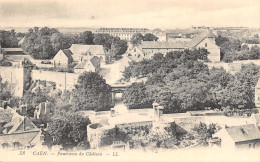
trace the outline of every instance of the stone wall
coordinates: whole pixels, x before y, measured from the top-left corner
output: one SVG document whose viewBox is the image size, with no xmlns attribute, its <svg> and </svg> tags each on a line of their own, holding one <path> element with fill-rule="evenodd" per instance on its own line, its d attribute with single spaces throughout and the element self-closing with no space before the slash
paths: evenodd
<svg viewBox="0 0 260 162">
<path fill-rule="evenodd" d="M 76 85 L 79 74 L 71 73 L 62 72 L 46 71 L 36 70 L 32 70 L 32 74 L 31 74 L 33 82 L 34 81 L 38 80 L 54 82 L 56 83 L 56 88 L 62 90 L 72 90 L 74 87 Z"/>
</svg>

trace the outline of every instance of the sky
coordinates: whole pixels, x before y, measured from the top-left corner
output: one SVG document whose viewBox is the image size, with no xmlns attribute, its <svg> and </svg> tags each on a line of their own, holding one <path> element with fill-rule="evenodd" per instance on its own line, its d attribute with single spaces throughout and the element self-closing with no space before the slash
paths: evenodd
<svg viewBox="0 0 260 162">
<path fill-rule="evenodd" d="M 52 27 L 143 27 L 151 29 L 158 28 L 164 29 L 189 27 L 194 26 L 227 27 L 260 27 L 260 0 L 0 0 L 0 27 L 30 27 L 37 26 L 41 27 L 45 26 Z"/>
</svg>

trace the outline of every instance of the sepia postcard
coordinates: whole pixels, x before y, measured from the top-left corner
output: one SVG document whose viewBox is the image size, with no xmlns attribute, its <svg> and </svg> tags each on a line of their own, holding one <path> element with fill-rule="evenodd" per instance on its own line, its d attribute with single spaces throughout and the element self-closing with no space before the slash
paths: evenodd
<svg viewBox="0 0 260 162">
<path fill-rule="evenodd" d="M 259 0 L 145 0 L 0 0 L 0 162 L 11 161 L 182 161 L 198 162 L 211 161 L 255 161 L 260 161 L 260 4 Z"/>
</svg>

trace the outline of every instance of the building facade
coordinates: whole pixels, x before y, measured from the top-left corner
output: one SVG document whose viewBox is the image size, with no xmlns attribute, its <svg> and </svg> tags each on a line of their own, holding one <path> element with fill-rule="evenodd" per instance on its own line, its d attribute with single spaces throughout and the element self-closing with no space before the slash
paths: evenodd
<svg viewBox="0 0 260 162">
<path fill-rule="evenodd" d="M 101 28 L 97 30 L 96 31 L 95 33 L 105 34 L 109 34 L 114 37 L 116 37 L 116 36 L 120 38 L 120 39 L 129 40 L 127 41 L 131 40 L 132 36 L 137 33 L 142 33 L 140 34 L 144 35 L 149 32 L 149 30 L 145 28 Z"/>
<path fill-rule="evenodd" d="M 57 53 L 53 59 L 53 63 L 55 68 L 61 68 L 66 69 L 70 66 L 68 65 L 73 62 L 72 53 L 69 49 L 65 49 L 63 50 L 59 50 L 59 52 Z"/>
<path fill-rule="evenodd" d="M 249 125 L 234 126 L 222 128 L 221 130 L 213 135 L 213 137 L 221 139 L 221 148 L 226 149 L 255 149 L 260 148 L 260 132 L 258 128 L 257 128 L 255 124 L 247 124 Z"/>
<path fill-rule="evenodd" d="M 192 41 L 186 42 L 172 42 L 170 41 L 166 42 L 144 41 L 142 43 L 142 49 L 143 53 L 147 56 L 147 54 L 150 58 L 156 53 L 161 53 L 165 55 L 166 54 L 169 52 L 170 52 L 187 49 L 199 48 L 203 48 L 207 49 L 209 53 L 208 58 L 209 61 L 214 62 L 219 62 L 220 60 L 220 47 L 217 46 L 215 42 L 215 35 L 211 32 L 210 31 L 201 34 L 191 40 Z"/>
</svg>

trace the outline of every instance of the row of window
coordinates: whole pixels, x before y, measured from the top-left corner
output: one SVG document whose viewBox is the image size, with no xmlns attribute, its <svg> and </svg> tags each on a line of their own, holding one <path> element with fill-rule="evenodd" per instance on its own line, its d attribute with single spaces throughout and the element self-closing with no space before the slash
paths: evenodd
<svg viewBox="0 0 260 162">
<path fill-rule="evenodd" d="M 146 33 L 146 31 L 97 31 L 97 33 Z"/>
<path fill-rule="evenodd" d="M 7 149 L 12 148 L 17 149 L 21 147 L 20 143 L 18 142 L 13 142 L 13 146 L 11 146 L 6 142 L 7 143 L 3 143 L 2 146 L 3 149 Z"/>
</svg>

